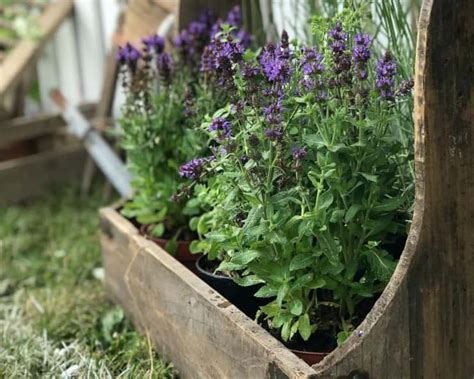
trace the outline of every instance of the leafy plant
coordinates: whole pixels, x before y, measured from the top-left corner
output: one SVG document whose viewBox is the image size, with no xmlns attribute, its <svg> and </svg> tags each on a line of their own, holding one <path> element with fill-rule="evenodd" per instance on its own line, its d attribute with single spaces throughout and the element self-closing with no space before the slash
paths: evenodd
<svg viewBox="0 0 474 379">
<path fill-rule="evenodd" d="M 175 38 L 171 53 L 164 51 L 165 40 L 160 36 L 151 36 L 143 39 L 143 48 L 139 50 L 129 44 L 120 49 L 116 58 L 122 63 L 123 84 L 127 94 L 127 98 L 121 122 L 122 130 L 122 145 L 127 154 L 127 160 L 134 177 L 133 186 L 135 190 L 133 198 L 124 206 L 122 213 L 129 217 L 134 217 L 141 224 L 152 224 L 152 234 L 158 237 L 164 236 L 173 240 L 180 238 L 187 239 L 191 237 L 187 227 L 189 218 L 202 212 L 195 198 L 183 203 L 172 196 L 183 182 L 178 170 L 181 164 L 191 159 L 196 152 L 203 154 L 207 151 L 205 137 L 196 126 L 202 115 L 217 109 L 225 103 L 227 96 L 216 76 L 221 67 L 209 67 L 208 45 L 221 28 L 226 28 L 244 43 L 249 43 L 250 38 L 241 27 L 240 7 L 235 7 L 229 13 L 225 22 L 218 20 L 209 12 L 204 12 L 198 20 L 193 22 Z"/>
<path fill-rule="evenodd" d="M 359 32 L 358 18 L 348 10 L 336 18 L 318 25 L 319 47 L 306 47 L 296 41 L 291 45 L 285 31 L 278 45 L 269 44 L 261 51 L 246 51 L 227 74 L 233 103 L 206 117 L 201 129 L 209 135 L 209 147 L 214 153 L 212 158 L 195 159 L 191 178 L 195 183 L 199 201 L 207 205 L 211 210 L 194 221 L 201 238 L 191 248 L 221 262 L 218 270 L 228 271 L 241 286 L 264 284 L 255 296 L 270 300 L 260 311 L 269 328 L 279 330 L 285 342 L 298 334 L 306 341 L 315 331 L 325 331 L 341 344 L 363 316 L 367 304 L 383 290 L 394 269 L 398 251 L 390 251 L 389 244 L 404 238 L 413 198 L 413 181 L 409 163 L 412 159 L 411 147 L 405 142 L 411 133 L 407 123 L 412 81 L 400 79 L 395 61 L 389 51 L 375 61 L 372 55 L 372 38 Z M 229 35 L 223 34 L 222 41 L 229 41 Z M 222 54 L 217 45 L 215 54 Z"/>
</svg>

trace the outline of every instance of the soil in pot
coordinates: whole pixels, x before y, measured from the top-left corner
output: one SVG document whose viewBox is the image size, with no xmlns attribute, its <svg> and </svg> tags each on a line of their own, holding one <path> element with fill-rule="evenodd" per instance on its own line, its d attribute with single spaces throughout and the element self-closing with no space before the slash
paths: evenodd
<svg viewBox="0 0 474 379">
<path fill-rule="evenodd" d="M 249 317 L 254 319 L 260 306 L 264 305 L 270 301 L 266 299 L 255 298 L 254 295 L 262 285 L 256 285 L 248 287 L 244 287 L 240 286 L 233 281 L 231 277 L 222 272 L 215 272 L 219 264 L 219 261 L 209 261 L 205 256 L 201 256 L 196 262 L 197 275 L 205 282 L 218 292 Z"/>
</svg>

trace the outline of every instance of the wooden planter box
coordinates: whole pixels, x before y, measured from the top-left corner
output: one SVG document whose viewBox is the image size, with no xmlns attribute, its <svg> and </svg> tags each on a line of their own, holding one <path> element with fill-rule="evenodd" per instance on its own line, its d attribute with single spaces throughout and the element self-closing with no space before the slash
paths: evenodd
<svg viewBox="0 0 474 379">
<path fill-rule="evenodd" d="M 391 378 L 474 378 L 474 71 L 471 47 L 474 43 L 474 2 L 470 0 L 424 0 L 419 27 L 416 74 L 415 151 L 417 190 L 414 217 L 407 244 L 391 281 L 366 318 L 349 339 L 317 365 L 310 367 L 159 247 L 138 234 L 137 229 L 113 208 L 101 209 L 100 233 L 106 277 L 105 282 L 108 296 L 122 306 L 138 328 L 148 335 L 159 353 L 174 363 L 183 378 L 368 378 L 372 379 Z"/>
</svg>

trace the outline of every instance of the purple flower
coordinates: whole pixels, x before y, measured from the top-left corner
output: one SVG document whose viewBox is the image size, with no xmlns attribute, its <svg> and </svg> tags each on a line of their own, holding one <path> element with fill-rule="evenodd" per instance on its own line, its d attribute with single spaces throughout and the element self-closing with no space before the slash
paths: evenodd
<svg viewBox="0 0 474 379">
<path fill-rule="evenodd" d="M 180 167 L 179 172 L 180 176 L 194 181 L 199 179 L 203 170 L 204 166 L 209 160 L 208 158 L 195 158 L 188 162 L 189 163 L 184 164 Z"/>
<path fill-rule="evenodd" d="M 227 15 L 226 22 L 228 24 L 235 27 L 239 27 L 242 23 L 242 19 L 241 14 L 240 7 L 241 6 L 237 5 L 231 9 Z"/>
<path fill-rule="evenodd" d="M 284 132 L 283 134 L 283 129 L 280 127 L 276 127 L 274 128 L 269 128 L 265 129 L 264 133 L 266 138 L 279 142 L 281 142 Z"/>
<path fill-rule="evenodd" d="M 263 109 L 263 113 L 265 116 L 265 120 L 270 124 L 275 125 L 279 125 L 281 122 L 281 114 L 283 110 L 282 102 L 281 99 L 276 102 L 269 105 L 271 106 L 265 107 Z"/>
<path fill-rule="evenodd" d="M 216 117 L 218 118 L 214 118 L 208 128 L 209 131 L 216 131 L 220 134 L 225 138 L 228 138 L 232 136 L 232 134 L 231 123 L 224 118 L 222 117 Z"/>
<path fill-rule="evenodd" d="M 267 79 L 271 82 L 286 83 L 290 78 L 292 73 L 292 69 L 288 61 L 283 57 L 276 53 L 276 49 L 274 45 L 268 44 L 263 51 L 259 58 L 260 64 Z"/>
<path fill-rule="evenodd" d="M 351 61 L 349 56 L 346 51 L 346 47 L 348 35 L 344 31 L 341 23 L 337 22 L 335 27 L 331 30 L 328 33 L 330 44 L 330 48 L 332 52 L 333 61 L 334 65 L 333 68 L 334 72 L 338 75 L 342 73 L 346 73 L 350 70 L 351 66 Z"/>
<path fill-rule="evenodd" d="M 393 99 L 394 95 L 393 89 L 394 85 L 394 80 L 396 73 L 397 67 L 396 63 L 391 54 L 387 51 L 383 57 L 378 60 L 376 66 L 376 70 L 377 78 L 376 85 L 380 93 L 381 99 Z"/>
<path fill-rule="evenodd" d="M 248 80 L 252 80 L 256 78 L 260 73 L 261 72 L 259 67 L 256 67 L 251 65 L 247 63 L 244 63 L 241 70 L 241 75 L 244 79 Z"/>
<path fill-rule="evenodd" d="M 360 80 L 365 80 L 367 77 L 367 63 L 371 57 L 370 46 L 372 42 L 372 38 L 367 34 L 359 33 L 354 38 L 354 46 L 352 52 L 352 61 L 357 71 L 358 76 Z"/>
<path fill-rule="evenodd" d="M 414 85 L 414 80 L 412 79 L 408 79 L 410 80 L 402 80 L 400 84 L 400 86 L 397 92 L 397 95 L 400 96 L 405 96 L 410 95 L 413 89 Z"/>
<path fill-rule="evenodd" d="M 168 53 L 164 52 L 166 53 L 159 54 L 157 57 L 157 61 L 156 62 L 158 71 L 162 81 L 168 85 L 171 84 L 171 80 L 172 80 L 171 76 L 173 71 L 174 66 L 174 62 L 172 56 Z"/>
<path fill-rule="evenodd" d="M 119 63 L 123 65 L 127 65 L 133 72 L 135 69 L 138 61 L 141 57 L 141 54 L 139 50 L 137 50 L 134 46 L 129 43 L 127 43 L 124 47 L 120 47 L 116 55 L 116 58 Z"/>
<path fill-rule="evenodd" d="M 235 38 L 239 41 L 242 46 L 242 47 L 246 49 L 250 47 L 252 42 L 252 36 L 245 31 L 245 30 L 241 28 L 236 34 L 235 32 Z"/>
<path fill-rule="evenodd" d="M 321 54 L 317 52 L 316 48 L 302 48 L 303 54 L 301 61 L 303 73 L 306 75 L 321 74 L 325 68 L 323 64 L 323 58 Z"/>
<path fill-rule="evenodd" d="M 181 58 L 184 63 L 188 63 L 193 55 L 195 54 L 195 50 L 193 45 L 191 36 L 187 30 L 183 30 L 175 37 L 173 42 L 176 49 Z"/>
<path fill-rule="evenodd" d="M 305 157 L 306 155 L 306 151 L 304 147 L 299 148 L 295 147 L 293 147 L 292 150 L 292 154 L 293 158 L 295 161 L 299 161 Z"/>
<path fill-rule="evenodd" d="M 291 54 L 289 46 L 289 38 L 288 34 L 285 29 L 284 31 L 283 29 L 281 36 L 280 43 L 276 52 L 277 55 L 281 58 L 285 59 L 289 59 L 291 56 Z"/>
<path fill-rule="evenodd" d="M 164 50 L 165 43 L 165 39 L 164 38 L 160 36 L 155 34 L 156 35 L 151 35 L 142 39 L 142 42 L 145 46 L 145 50 L 148 52 L 154 51 L 157 54 L 161 54 Z"/>
</svg>

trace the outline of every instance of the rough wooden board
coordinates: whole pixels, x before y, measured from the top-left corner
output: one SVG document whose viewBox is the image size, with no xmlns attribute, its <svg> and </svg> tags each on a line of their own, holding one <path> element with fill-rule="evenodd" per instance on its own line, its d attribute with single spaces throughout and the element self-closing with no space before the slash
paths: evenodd
<svg viewBox="0 0 474 379">
<path fill-rule="evenodd" d="M 0 122 L 0 148 L 21 140 L 30 139 L 50 134 L 52 134 L 65 127 L 65 122 L 59 114 L 55 115 L 47 114 L 42 114 L 33 116 L 17 118 L 2 122 Z M 81 111 L 89 118 L 93 115 L 96 105 L 95 103 L 87 103 L 80 106 Z"/>
<path fill-rule="evenodd" d="M 171 360 L 178 369 L 182 378 L 217 378 L 314 378 L 314 370 L 294 355 L 280 343 L 158 246 L 139 235 L 133 225 L 112 208 L 101 209 L 101 241 L 106 277 L 105 281 L 107 291 L 110 297 L 122 305 L 137 327 L 150 337 L 159 353 Z"/>
<path fill-rule="evenodd" d="M 73 11 L 74 0 L 60 0 L 49 5 L 40 17 L 38 21 L 41 34 L 40 40 L 32 40 L 24 39 L 10 52 L 2 62 L 0 66 L 0 105 L 4 94 L 20 79 L 23 72 L 38 54 L 41 48 L 49 38 L 57 29 L 65 18 Z"/>
<path fill-rule="evenodd" d="M 359 329 L 363 337 L 353 336 L 318 365 L 313 366 L 322 378 L 339 378 L 356 369 L 365 372 L 366 378 L 474 378 L 474 140 L 474 62 L 472 50 L 464 47 L 474 45 L 474 2 L 470 0 L 426 0 L 423 5 L 419 27 L 416 70 L 415 109 L 416 200 L 414 217 L 408 241 L 398 266 L 388 286 Z"/>
<path fill-rule="evenodd" d="M 24 201 L 42 195 L 48 191 L 53 187 L 68 182 L 78 180 L 82 171 L 86 154 L 83 148 L 77 145 L 72 145 L 61 149 L 37 154 L 26 157 L 3 162 L 0 162 L 0 204 L 9 204 Z"/>
</svg>

